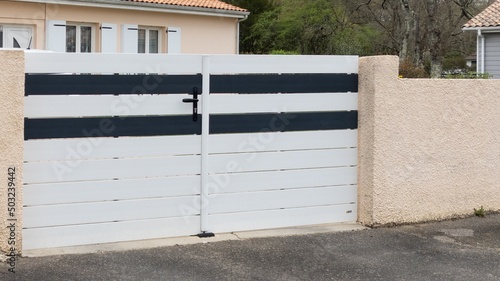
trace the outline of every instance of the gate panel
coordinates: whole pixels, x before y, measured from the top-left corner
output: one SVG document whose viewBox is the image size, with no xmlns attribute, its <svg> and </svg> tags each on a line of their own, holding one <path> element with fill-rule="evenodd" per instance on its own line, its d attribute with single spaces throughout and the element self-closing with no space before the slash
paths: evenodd
<svg viewBox="0 0 500 281">
<path fill-rule="evenodd" d="M 102 71 L 112 70 L 95 60 L 114 61 L 119 66 L 121 58 L 112 55 L 88 56 L 88 61 L 94 61 L 94 66 L 82 66 L 91 74 L 79 75 L 67 75 L 80 72 L 71 60 L 79 60 L 81 56 L 70 56 L 66 54 L 63 58 L 68 62 L 51 71 L 59 74 L 44 75 L 30 74 L 26 75 L 25 120 L 24 208 L 23 249 L 32 249 L 136 240 L 198 234 L 200 230 L 200 202 L 201 122 L 193 122 L 192 104 L 183 103 L 183 98 L 192 98 L 193 87 L 201 87 L 200 65 L 192 65 L 189 71 L 182 66 L 184 72 L 177 75 L 117 74 L 123 71 L 116 68 L 112 76 Z M 143 69 L 155 70 L 167 68 L 157 63 L 145 66 L 143 61 L 130 73 L 136 73 Z M 45 72 L 41 66 L 34 66 L 28 54 L 27 72 Z M 49 61 L 62 54 L 37 54 Z M 171 61 L 179 62 L 179 57 L 172 57 Z M 39 57 L 35 55 L 33 61 L 39 61 Z M 186 57 L 190 63 L 194 57 Z M 144 56 L 146 62 L 152 57 Z"/>
<path fill-rule="evenodd" d="M 221 232 L 249 230 L 325 223 L 356 221 L 357 173 L 357 57 L 290 57 L 290 61 L 285 62 L 279 57 L 253 57 L 241 56 L 233 59 L 232 65 L 226 57 L 214 57 L 211 62 L 212 67 L 210 105 L 210 139 L 207 222 L 210 231 Z M 309 67 L 311 63 L 310 59 L 314 61 L 314 68 Z"/>
</svg>

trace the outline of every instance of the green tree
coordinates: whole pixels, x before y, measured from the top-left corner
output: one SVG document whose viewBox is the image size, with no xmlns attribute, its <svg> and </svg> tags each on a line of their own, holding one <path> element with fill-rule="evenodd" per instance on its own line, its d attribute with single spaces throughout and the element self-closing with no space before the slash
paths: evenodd
<svg viewBox="0 0 500 281">
<path fill-rule="evenodd" d="M 450 59 L 445 57 L 451 52 L 459 52 L 461 58 L 470 55 L 475 49 L 475 34 L 461 32 L 461 25 L 487 5 L 487 0 L 331 0 L 227 0 L 233 4 L 248 9 L 251 13 L 249 19 L 241 23 L 241 53 L 265 54 L 274 52 L 283 53 L 320 54 L 348 54 L 367 55 L 390 54 L 399 55 L 402 64 L 406 65 L 407 73 L 418 73 L 419 77 L 427 73 L 439 76 L 444 62 L 448 67 Z"/>
<path fill-rule="evenodd" d="M 244 21 L 240 22 L 240 53 L 260 53 L 261 51 L 259 45 L 263 45 L 262 44 L 261 40 L 266 40 L 263 38 L 257 34 L 252 33 L 252 27 L 257 23 L 261 21 L 265 21 L 266 19 L 261 19 L 262 15 L 271 12 L 278 7 L 275 0 L 228 0 L 224 2 L 243 8 L 247 9 L 250 13 L 249 17 Z"/>
<path fill-rule="evenodd" d="M 250 28 L 250 34 L 243 39 L 252 43 L 252 53 L 271 53 L 274 49 L 303 54 L 371 54 L 373 43 L 377 41 L 378 33 L 373 27 L 354 24 L 350 21 L 349 14 L 341 0 L 317 0 L 313 1 L 301 0 L 287 0 L 278 2 L 273 8 L 259 14 L 258 19 Z"/>
<path fill-rule="evenodd" d="M 401 62 L 420 68 L 429 64 L 428 70 L 432 77 L 440 77 L 442 71 L 444 56 L 451 51 L 460 51 L 464 57 L 473 52 L 475 38 L 469 34 L 464 34 L 461 29 L 462 25 L 486 6 L 487 2 L 483 0 L 378 0 L 351 0 L 357 4 L 350 4 L 354 9 L 354 18 L 362 25 L 367 24 L 374 25 L 383 37 L 380 41 L 384 46 L 380 49 L 385 49 L 385 53 L 399 55 Z"/>
</svg>

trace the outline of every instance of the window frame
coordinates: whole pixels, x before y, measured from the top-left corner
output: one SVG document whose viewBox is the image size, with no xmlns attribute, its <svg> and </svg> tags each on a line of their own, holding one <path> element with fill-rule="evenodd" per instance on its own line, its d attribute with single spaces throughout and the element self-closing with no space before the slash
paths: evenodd
<svg viewBox="0 0 500 281">
<path fill-rule="evenodd" d="M 32 25 L 24 24 L 16 24 L 4 23 L 0 23 L 0 49 L 7 48 L 17 48 L 13 46 L 12 47 L 8 47 L 5 45 L 9 45 L 6 37 L 8 34 L 8 30 L 17 28 L 18 29 L 24 29 L 29 30 L 31 37 L 31 41 L 28 47 L 28 49 L 33 49 L 34 47 L 35 41 L 34 35 L 35 29 Z"/>
<path fill-rule="evenodd" d="M 95 24 L 91 23 L 79 22 L 67 22 L 66 25 L 65 52 L 68 53 L 95 53 L 96 51 L 96 29 Z M 90 27 L 90 33 L 91 37 L 90 40 L 90 52 L 81 52 L 82 34 L 82 27 Z M 75 35 L 75 52 L 68 52 L 68 27 L 75 27 L 76 30 Z"/>
<path fill-rule="evenodd" d="M 159 27 L 145 26 L 139 26 L 137 30 L 138 30 L 137 37 L 137 42 L 138 50 L 137 48 L 138 53 L 143 54 L 156 54 L 163 53 L 162 50 L 163 45 L 162 44 L 162 37 L 163 31 L 162 33 L 163 28 Z M 158 36 L 157 39 L 157 52 L 155 53 L 151 53 L 150 46 L 150 32 L 153 31 L 157 31 Z M 139 35 L 141 31 L 144 31 L 145 35 L 145 39 L 144 53 L 140 52 L 140 45 L 139 47 L 140 39 L 140 35 Z"/>
</svg>

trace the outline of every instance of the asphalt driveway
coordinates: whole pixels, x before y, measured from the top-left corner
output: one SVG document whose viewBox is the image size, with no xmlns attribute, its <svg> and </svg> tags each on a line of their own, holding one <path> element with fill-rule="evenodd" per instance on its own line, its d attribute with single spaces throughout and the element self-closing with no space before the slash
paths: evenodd
<svg viewBox="0 0 500 281">
<path fill-rule="evenodd" d="M 171 280 L 383 280 L 500 280 L 500 214 L 491 214 L 484 218 L 471 217 L 465 219 L 408 226 L 341 232 L 279 237 L 245 239 L 180 246 L 161 247 L 148 249 L 72 255 L 64 255 L 30 258 L 17 258 L 16 273 L 9 273 L 7 264 L 0 265 L 0 280 Z"/>
</svg>

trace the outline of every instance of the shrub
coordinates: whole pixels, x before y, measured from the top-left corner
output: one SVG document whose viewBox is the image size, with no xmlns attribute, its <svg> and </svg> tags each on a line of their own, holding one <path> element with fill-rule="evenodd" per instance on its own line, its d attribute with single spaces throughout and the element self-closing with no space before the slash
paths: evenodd
<svg viewBox="0 0 500 281">
<path fill-rule="evenodd" d="M 415 65 L 412 61 L 408 60 L 406 60 L 401 63 L 400 64 L 399 69 L 399 73 L 400 77 L 409 78 L 429 78 L 429 74 L 425 71 L 424 67 L 419 66 Z"/>
<path fill-rule="evenodd" d="M 458 70 L 465 69 L 467 68 L 466 61 L 464 56 L 457 52 L 452 52 L 448 54 L 444 57 L 443 64 L 443 69 L 445 72 L 448 71 L 454 71 Z"/>
<path fill-rule="evenodd" d="M 488 79 L 492 77 L 493 76 L 488 73 L 479 73 L 471 71 L 468 72 L 458 73 L 445 74 L 444 73 L 443 78 L 450 79 Z"/>
<path fill-rule="evenodd" d="M 301 55 L 297 52 L 293 51 L 287 51 L 280 49 L 278 50 L 273 50 L 271 51 L 271 55 Z"/>
</svg>

